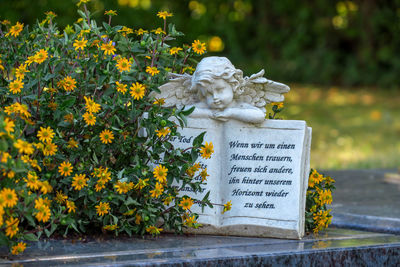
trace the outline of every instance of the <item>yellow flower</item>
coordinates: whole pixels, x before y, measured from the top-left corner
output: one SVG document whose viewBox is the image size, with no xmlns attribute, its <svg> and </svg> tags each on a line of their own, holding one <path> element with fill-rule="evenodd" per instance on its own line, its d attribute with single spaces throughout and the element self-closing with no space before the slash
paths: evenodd
<svg viewBox="0 0 400 267">
<path fill-rule="evenodd" d="M 105 202 L 100 202 L 99 205 L 94 206 L 96 207 L 97 214 L 100 216 L 102 216 L 109 213 L 110 208 L 109 203 Z"/>
<path fill-rule="evenodd" d="M 118 32 L 122 32 L 122 35 L 125 36 L 128 34 L 134 33 L 133 32 L 133 30 L 132 29 L 125 26 L 123 26 L 122 29 L 118 30 Z"/>
<path fill-rule="evenodd" d="M 57 191 L 55 199 L 59 204 L 61 204 L 67 201 L 68 197 L 69 196 L 64 195 L 61 191 Z"/>
<path fill-rule="evenodd" d="M 205 53 L 206 49 L 205 43 L 201 43 L 199 40 L 195 40 L 192 44 L 192 48 L 195 53 L 201 55 Z"/>
<path fill-rule="evenodd" d="M 61 163 L 58 169 L 59 173 L 63 176 L 68 176 L 72 173 L 73 169 L 73 168 L 70 162 L 67 162 L 65 161 Z"/>
<path fill-rule="evenodd" d="M 15 132 L 14 131 L 15 124 L 14 121 L 8 118 L 5 118 L 4 121 L 5 125 L 4 129 L 9 135 L 11 132 Z"/>
<path fill-rule="evenodd" d="M 147 182 L 150 180 L 147 178 L 145 179 L 139 179 L 138 183 L 133 187 L 136 189 L 137 189 L 141 190 L 142 189 L 148 185 Z"/>
<path fill-rule="evenodd" d="M 16 235 L 19 230 L 18 228 L 19 220 L 19 219 L 11 217 L 7 220 L 6 221 L 6 236 L 10 237 L 11 238 Z"/>
<path fill-rule="evenodd" d="M 160 183 L 164 183 L 166 182 L 167 172 L 168 174 L 168 169 L 165 167 L 161 165 L 158 165 L 158 166 L 154 168 L 153 174 L 156 180 L 160 182 Z"/>
<path fill-rule="evenodd" d="M 40 222 L 48 222 L 51 216 L 51 212 L 49 207 L 46 202 L 46 201 L 41 198 L 39 198 L 35 200 L 35 209 L 39 210 L 38 211 L 35 215 L 36 219 Z"/>
<path fill-rule="evenodd" d="M 157 14 L 158 17 L 164 19 L 164 20 L 168 17 L 174 16 L 173 15 L 173 14 L 166 11 L 159 11 Z"/>
<path fill-rule="evenodd" d="M 7 36 L 11 35 L 15 37 L 17 37 L 23 29 L 24 25 L 25 24 L 21 23 L 17 22 L 14 26 L 11 27 L 9 31 L 6 35 Z"/>
<path fill-rule="evenodd" d="M 101 45 L 101 50 L 103 50 L 105 55 L 114 55 L 116 50 L 116 48 L 114 46 L 112 41 L 107 42 L 109 43 L 105 43 Z"/>
<path fill-rule="evenodd" d="M 7 163 L 8 159 L 12 157 L 11 156 L 8 152 L 1 152 L 0 150 L 0 162 L 3 163 Z"/>
<path fill-rule="evenodd" d="M 9 25 L 12 23 L 8 20 L 4 20 L 0 22 L 1 24 L 5 25 Z"/>
<path fill-rule="evenodd" d="M 134 96 L 134 99 L 139 100 L 143 98 L 145 94 L 145 87 L 144 85 L 139 83 L 140 82 L 135 82 L 137 83 L 132 83 L 131 87 L 130 88 L 130 93 L 133 98 Z"/>
<path fill-rule="evenodd" d="M 78 8 L 81 4 L 85 4 L 91 1 L 89 0 L 80 0 L 77 4 Z"/>
<path fill-rule="evenodd" d="M 75 50 L 78 51 L 80 48 L 83 51 L 86 46 L 88 41 L 86 40 L 82 37 L 81 40 L 75 40 L 73 45 Z"/>
<path fill-rule="evenodd" d="M 163 185 L 157 182 L 154 189 L 149 191 L 149 194 L 150 192 L 152 198 L 157 198 L 163 193 L 164 189 Z"/>
<path fill-rule="evenodd" d="M 15 146 L 22 155 L 22 153 L 29 154 L 33 154 L 34 150 L 33 145 L 23 140 L 19 139 L 14 143 L 14 148 Z"/>
<path fill-rule="evenodd" d="M 118 60 L 116 66 L 121 74 L 123 71 L 127 71 L 129 72 L 131 68 L 131 66 L 129 60 L 125 58 L 121 58 L 119 59 Z"/>
<path fill-rule="evenodd" d="M 119 83 L 117 80 L 116 85 L 117 85 L 116 89 L 117 91 L 123 93 L 121 94 L 125 94 L 127 90 L 127 85 L 122 83 Z"/>
<path fill-rule="evenodd" d="M 6 188 L 4 188 L 1 192 L 1 193 L 4 198 L 4 206 L 12 208 L 13 207 L 17 204 L 18 200 L 17 195 L 14 189 Z"/>
<path fill-rule="evenodd" d="M 328 205 L 332 203 L 332 197 L 331 190 L 329 189 L 325 190 L 318 190 L 318 195 L 319 193 L 318 200 L 318 201 L 321 206 L 325 204 L 329 204 Z"/>
<path fill-rule="evenodd" d="M 138 214 L 136 214 L 135 217 L 135 224 L 139 225 L 141 221 L 142 217 Z"/>
<path fill-rule="evenodd" d="M 284 107 L 284 103 L 282 102 L 272 102 L 271 105 L 276 106 L 277 106 L 278 109 L 280 109 Z"/>
<path fill-rule="evenodd" d="M 195 215 L 190 216 L 187 214 L 185 214 L 184 219 L 185 219 L 184 224 L 185 225 L 189 227 L 193 227 L 197 222 L 195 218 Z"/>
<path fill-rule="evenodd" d="M 170 131 L 169 127 L 165 127 L 159 130 L 156 130 L 157 135 L 159 138 L 164 137 L 170 133 Z"/>
<path fill-rule="evenodd" d="M 163 200 L 163 204 L 165 205 L 169 205 L 172 201 L 174 198 L 172 195 L 168 194 L 168 196 L 164 199 Z"/>
<path fill-rule="evenodd" d="M 72 124 L 74 119 L 74 118 L 73 114 L 69 113 L 70 114 L 66 114 L 64 117 L 64 121 Z"/>
<path fill-rule="evenodd" d="M 26 243 L 22 242 L 18 242 L 20 243 L 16 243 L 18 244 L 13 246 L 12 247 L 11 251 L 13 255 L 17 255 L 23 252 L 26 248 Z"/>
<path fill-rule="evenodd" d="M 157 97 L 153 103 L 155 105 L 164 105 L 165 104 L 165 100 L 166 99 L 162 98 L 157 99 Z"/>
<path fill-rule="evenodd" d="M 58 149 L 57 150 L 57 145 L 53 144 L 55 143 L 50 142 L 46 142 L 44 145 L 43 150 L 44 151 L 42 151 L 45 156 L 51 156 L 55 155 Z"/>
<path fill-rule="evenodd" d="M 316 185 L 314 184 L 318 184 L 323 181 L 323 175 L 318 173 L 316 170 L 312 170 L 312 172 L 309 177 L 309 187 L 313 188 Z"/>
<path fill-rule="evenodd" d="M 37 174 L 33 171 L 29 171 L 26 179 L 25 177 L 24 180 L 27 184 L 28 188 L 32 189 L 30 190 L 35 190 L 39 189 L 40 183 L 38 180 Z"/>
<path fill-rule="evenodd" d="M 171 48 L 169 52 L 171 56 L 172 55 L 178 54 L 178 52 L 184 50 L 182 48 L 178 47 L 174 47 L 172 48 Z"/>
<path fill-rule="evenodd" d="M 201 157 L 205 159 L 209 159 L 210 158 L 212 153 L 214 152 L 213 147 L 213 146 L 212 142 L 208 143 L 206 142 L 204 146 L 200 149 Z"/>
<path fill-rule="evenodd" d="M 154 32 L 156 34 L 166 34 L 165 31 L 163 31 L 160 27 L 154 30 L 151 31 Z"/>
<path fill-rule="evenodd" d="M 115 16 L 117 15 L 117 11 L 113 10 L 106 10 L 104 14 L 104 15 Z"/>
<path fill-rule="evenodd" d="M 22 88 L 23 88 L 24 84 L 21 80 L 17 79 L 18 80 L 15 80 L 11 82 L 10 81 L 9 87 L 9 91 L 13 94 L 15 94 L 20 93 Z"/>
<path fill-rule="evenodd" d="M 73 91 L 76 87 L 76 80 L 73 78 L 69 76 L 65 77 L 62 81 L 61 79 L 60 83 L 64 90 L 68 92 L 69 91 Z"/>
<path fill-rule="evenodd" d="M 117 224 L 113 224 L 115 225 L 106 225 L 102 228 L 105 230 L 110 231 L 116 230 L 118 228 Z"/>
<path fill-rule="evenodd" d="M 143 30 L 142 28 L 139 29 L 134 32 L 138 35 L 143 35 L 144 33 L 148 33 L 148 31 L 147 30 Z"/>
<path fill-rule="evenodd" d="M 44 181 L 42 182 L 41 183 L 41 189 L 40 189 L 43 194 L 48 194 L 46 193 L 52 192 L 53 188 L 49 183 L 48 181 Z"/>
<path fill-rule="evenodd" d="M 146 231 L 151 234 L 153 235 L 157 235 L 160 234 L 161 230 L 162 232 L 163 230 L 162 228 L 158 228 L 154 226 L 148 226 L 147 228 L 146 226 Z"/>
<path fill-rule="evenodd" d="M 193 200 L 189 197 L 183 197 L 180 203 L 179 202 L 179 206 L 183 208 L 185 210 L 189 210 L 193 204 Z"/>
<path fill-rule="evenodd" d="M 74 202 L 69 200 L 66 200 L 66 206 L 68 210 L 68 213 L 75 212 L 76 212 L 76 206 Z"/>
<path fill-rule="evenodd" d="M 72 186 L 74 189 L 79 191 L 80 190 L 86 186 L 87 186 L 87 183 L 88 179 L 85 174 L 75 174 L 75 175 L 72 180 Z"/>
<path fill-rule="evenodd" d="M 159 73 L 160 72 L 156 67 L 152 67 L 148 66 L 146 68 L 146 72 L 152 76 L 153 76 Z"/>
<path fill-rule="evenodd" d="M 64 28 L 64 32 L 67 34 L 71 34 L 75 33 L 74 28 L 73 30 L 72 26 L 68 25 Z"/>
<path fill-rule="evenodd" d="M 96 103 L 89 97 L 84 96 L 84 99 L 86 103 L 85 107 L 87 111 L 88 112 L 92 113 L 96 113 L 100 111 L 101 109 L 101 108 L 100 104 Z"/>
<path fill-rule="evenodd" d="M 231 210 L 232 205 L 231 201 L 228 201 L 225 205 L 224 203 L 224 208 L 222 212 L 222 213 L 226 213 L 224 212 Z"/>
<path fill-rule="evenodd" d="M 96 121 L 96 117 L 91 113 L 87 112 L 86 111 L 83 115 L 84 120 L 87 125 L 95 125 Z"/>
<path fill-rule="evenodd" d="M 112 141 L 114 138 L 113 132 L 108 130 L 109 129 L 107 129 L 103 130 L 100 134 L 100 138 L 101 142 L 105 144 L 112 143 Z"/>
<path fill-rule="evenodd" d="M 41 142 L 51 142 L 55 134 L 53 130 L 49 127 L 45 128 L 44 127 L 40 127 L 40 131 L 39 129 L 37 136 Z"/>
<path fill-rule="evenodd" d="M 206 181 L 208 176 L 209 176 L 207 172 L 207 168 L 206 168 L 202 170 L 200 174 L 200 177 L 203 179 L 201 180 L 202 182 Z"/>
<path fill-rule="evenodd" d="M 75 139 L 71 137 L 68 142 L 68 146 L 66 147 L 71 148 L 78 148 L 78 143 Z"/>
<path fill-rule="evenodd" d="M 21 80 L 24 79 L 26 71 L 27 72 L 31 72 L 25 68 L 27 68 L 27 65 L 25 64 L 21 64 L 16 70 L 16 71 L 15 75 L 17 79 Z"/>
<path fill-rule="evenodd" d="M 114 186 L 119 194 L 124 194 L 131 190 L 133 187 L 134 186 L 132 182 L 128 183 L 124 182 L 120 182 L 118 181 Z"/>
<path fill-rule="evenodd" d="M 43 63 L 46 59 L 47 59 L 48 55 L 47 51 L 43 49 L 42 49 L 37 52 L 36 53 L 34 56 L 34 62 L 38 63 L 39 64 Z"/>
</svg>

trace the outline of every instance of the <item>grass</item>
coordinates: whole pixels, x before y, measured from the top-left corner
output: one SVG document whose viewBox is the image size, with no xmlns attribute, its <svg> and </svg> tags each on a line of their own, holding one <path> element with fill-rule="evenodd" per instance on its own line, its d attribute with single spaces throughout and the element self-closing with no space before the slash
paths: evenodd
<svg viewBox="0 0 400 267">
<path fill-rule="evenodd" d="M 304 120 L 313 128 L 311 162 L 311 167 L 319 169 L 347 169 L 370 168 L 400 168 L 400 92 L 386 90 L 374 88 L 346 89 L 333 87 L 329 88 L 297 85 L 292 85 L 291 90 L 286 96 L 284 109 L 281 117 L 285 119 Z"/>
</svg>

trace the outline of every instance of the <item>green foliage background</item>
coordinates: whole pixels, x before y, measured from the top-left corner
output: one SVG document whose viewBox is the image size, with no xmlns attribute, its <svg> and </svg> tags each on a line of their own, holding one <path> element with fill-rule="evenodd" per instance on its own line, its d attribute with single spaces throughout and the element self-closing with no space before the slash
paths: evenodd
<svg viewBox="0 0 400 267">
<path fill-rule="evenodd" d="M 186 34 L 184 41 L 191 43 L 195 38 L 206 42 L 213 36 L 219 36 L 223 42 L 224 50 L 213 54 L 228 56 L 235 65 L 249 73 L 265 68 L 267 76 L 279 81 L 325 84 L 350 85 L 376 85 L 384 87 L 397 87 L 400 83 L 400 33 L 400 0 L 365 1 L 287 0 L 274 1 L 254 0 L 205 0 L 201 1 L 175 0 L 92 0 L 89 4 L 92 10 L 98 10 L 97 16 L 102 18 L 105 9 L 117 10 L 119 15 L 112 21 L 116 24 L 126 25 L 135 29 L 156 27 L 158 21 L 153 15 L 160 10 L 168 10 L 174 13 L 174 22 Z M 58 16 L 57 21 L 61 27 L 71 24 L 79 17 L 73 6 L 77 1 L 32 0 L 1 0 L 0 19 L 8 19 L 13 23 L 20 21 L 31 25 L 46 11 L 54 11 Z"/>
</svg>

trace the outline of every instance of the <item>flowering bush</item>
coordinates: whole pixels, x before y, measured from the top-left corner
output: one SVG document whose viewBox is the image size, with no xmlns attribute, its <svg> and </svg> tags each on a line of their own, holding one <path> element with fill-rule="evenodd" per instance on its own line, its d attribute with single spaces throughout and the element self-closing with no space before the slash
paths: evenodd
<svg viewBox="0 0 400 267">
<path fill-rule="evenodd" d="M 208 175 L 196 161 L 199 156 L 209 157 L 212 151 L 212 144 L 202 145 L 204 134 L 196 137 L 191 148 L 183 150 L 174 147 L 170 140 L 171 136 L 179 136 L 177 123 L 184 125 L 186 116 L 192 112 L 162 107 L 163 99 L 153 99 L 148 95 L 165 82 L 168 72 L 184 73 L 193 71 L 191 56 L 205 53 L 205 44 L 197 40 L 192 45 L 174 46 L 168 45 L 182 34 L 171 24 L 167 27 L 166 19 L 173 14 L 164 11 L 157 14 L 162 24 L 160 28 L 149 31 L 141 29 L 133 30 L 124 26 L 112 26 L 111 21 L 116 12 L 112 10 L 105 12 L 107 22 L 97 26 L 85 4 L 89 0 L 80 0 L 78 13 L 82 17 L 72 26 L 67 26 L 62 32 L 56 27 L 54 12 L 46 12 L 46 18 L 29 29 L 19 22 L 10 27 L 7 21 L 2 21 L 0 47 L 0 101 L 1 105 L 0 116 L 0 187 L 0 245 L 8 245 L 15 255 L 25 250 L 24 240 L 36 240 L 43 234 L 49 236 L 56 232 L 65 236 L 71 230 L 78 232 L 99 229 L 120 233 L 157 235 L 165 228 L 180 232 L 183 227 L 198 227 L 197 216 L 189 210 L 196 199 L 179 195 L 179 187 L 172 187 L 173 181 L 183 187 L 190 185 L 195 193 Z M 204 206 L 211 205 L 206 197 L 199 202 Z M 231 207 L 227 203 L 225 210 Z"/>
<path fill-rule="evenodd" d="M 306 199 L 306 231 L 313 231 L 316 235 L 319 231 L 328 227 L 331 222 L 332 216 L 330 213 L 331 210 L 326 207 L 332 203 L 332 192 L 335 188 L 334 184 L 335 182 L 332 178 L 319 173 L 315 170 L 311 168 L 309 179 L 309 181 Z"/>
</svg>

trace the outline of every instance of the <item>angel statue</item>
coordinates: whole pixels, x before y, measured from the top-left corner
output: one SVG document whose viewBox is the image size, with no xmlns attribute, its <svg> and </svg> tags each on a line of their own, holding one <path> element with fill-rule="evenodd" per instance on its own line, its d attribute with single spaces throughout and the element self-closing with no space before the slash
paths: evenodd
<svg viewBox="0 0 400 267">
<path fill-rule="evenodd" d="M 263 77 L 264 70 L 261 71 L 248 77 L 243 77 L 243 72 L 235 68 L 231 62 L 225 57 L 217 57 L 213 56 L 203 58 L 198 64 L 193 75 L 185 74 L 175 74 L 171 73 L 169 82 L 159 87 L 161 92 L 156 97 L 165 99 L 165 106 L 175 106 L 181 109 L 184 105 L 187 109 L 193 106 L 196 107 L 190 117 L 201 118 L 211 118 L 216 120 L 225 121 L 232 119 L 249 123 L 260 123 L 264 121 L 266 117 L 266 112 L 265 107 L 267 103 L 274 102 L 280 102 L 284 100 L 283 94 L 288 92 L 290 89 L 287 85 L 269 80 Z"/>
</svg>

